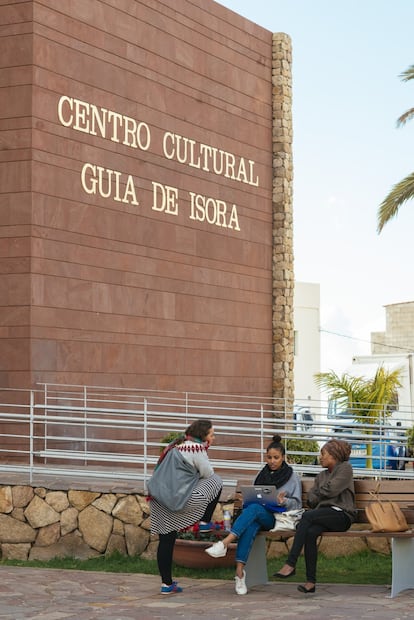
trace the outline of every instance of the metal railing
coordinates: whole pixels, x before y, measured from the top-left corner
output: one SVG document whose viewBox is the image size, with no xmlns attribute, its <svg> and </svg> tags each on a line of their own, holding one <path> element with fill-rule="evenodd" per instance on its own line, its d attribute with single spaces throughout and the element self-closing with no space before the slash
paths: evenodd
<svg viewBox="0 0 414 620">
<path fill-rule="evenodd" d="M 320 470 L 317 460 L 320 448 L 332 435 L 349 440 L 353 447 L 355 477 L 414 478 L 408 454 L 391 454 L 388 447 L 404 443 L 405 427 L 398 427 L 390 437 L 387 422 L 375 425 L 353 424 L 352 428 L 326 417 L 326 402 L 311 403 L 312 421 L 295 416 L 281 399 L 228 395 L 151 391 L 87 386 L 43 384 L 38 390 L 0 390 L 0 472 L 26 473 L 31 484 L 37 476 L 52 475 L 70 478 L 88 478 L 128 480 L 141 480 L 145 486 L 156 462 L 163 443 L 171 433 L 181 432 L 196 418 L 210 418 L 215 426 L 216 442 L 209 451 L 213 467 L 229 486 L 242 477 L 252 479 L 263 465 L 265 448 L 274 434 L 279 434 L 286 445 L 287 459 L 291 461 L 309 461 L 293 463 L 295 470 L 304 475 L 313 474 Z M 373 467 L 366 467 L 366 457 L 362 453 L 369 445 L 374 450 Z"/>
</svg>

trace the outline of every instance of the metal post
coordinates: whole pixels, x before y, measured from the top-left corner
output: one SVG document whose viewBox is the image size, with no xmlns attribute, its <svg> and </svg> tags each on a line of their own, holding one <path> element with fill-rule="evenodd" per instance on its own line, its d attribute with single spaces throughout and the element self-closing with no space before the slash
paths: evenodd
<svg viewBox="0 0 414 620">
<path fill-rule="evenodd" d="M 261 456 L 261 462 L 263 465 L 264 461 L 264 433 L 264 409 L 262 404 L 261 406 L 261 413 L 260 422 L 261 428 L 260 432 Z"/>
<path fill-rule="evenodd" d="M 84 418 L 84 435 L 83 439 L 84 447 L 84 455 L 85 453 L 84 465 L 87 465 L 87 440 L 88 436 L 87 429 L 87 389 L 84 385 L 83 394 Z"/>
<path fill-rule="evenodd" d="M 30 392 L 30 401 L 29 424 L 29 431 L 30 435 L 29 444 L 29 476 L 30 484 L 32 484 L 33 480 L 34 451 L 34 392 L 32 389 Z"/>
<path fill-rule="evenodd" d="M 148 436 L 148 428 L 147 430 L 148 420 L 147 400 L 148 399 L 144 398 L 144 487 L 145 493 L 147 490 L 147 460 L 148 454 L 147 450 Z"/>
<path fill-rule="evenodd" d="M 44 419 L 45 417 L 44 424 L 44 442 L 43 440 L 44 448 L 44 452 L 46 455 L 47 449 L 47 442 L 48 430 L 47 411 L 48 389 L 48 384 L 45 384 L 44 389 Z M 44 457 L 43 461 L 44 465 L 47 461 L 46 457 Z"/>
</svg>

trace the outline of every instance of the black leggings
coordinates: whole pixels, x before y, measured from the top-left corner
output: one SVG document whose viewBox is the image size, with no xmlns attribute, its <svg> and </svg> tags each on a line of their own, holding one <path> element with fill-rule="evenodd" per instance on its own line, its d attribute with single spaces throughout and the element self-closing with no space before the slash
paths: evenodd
<svg viewBox="0 0 414 620">
<path fill-rule="evenodd" d="M 337 510 L 331 507 L 322 507 L 317 509 L 305 511 L 301 519 L 298 524 L 297 529 L 291 549 L 287 559 L 287 564 L 294 568 L 303 546 L 304 550 L 306 569 L 306 577 L 308 582 L 316 584 L 317 549 L 317 540 L 323 531 L 347 531 L 351 525 L 351 519 L 345 512 Z"/>
<path fill-rule="evenodd" d="M 172 585 L 172 561 L 175 541 L 177 537 L 177 531 L 173 531 L 166 534 L 159 534 L 159 543 L 157 551 L 157 559 L 158 567 L 162 582 L 167 585 Z M 204 513 L 200 520 L 203 521 L 210 522 L 220 496 L 221 490 L 216 497 L 208 504 Z"/>
<path fill-rule="evenodd" d="M 161 578 L 163 584 L 170 585 L 172 584 L 172 562 L 174 546 L 177 535 L 177 531 L 173 531 L 166 534 L 159 534 L 159 542 L 157 552 L 157 559 L 158 567 Z"/>
</svg>

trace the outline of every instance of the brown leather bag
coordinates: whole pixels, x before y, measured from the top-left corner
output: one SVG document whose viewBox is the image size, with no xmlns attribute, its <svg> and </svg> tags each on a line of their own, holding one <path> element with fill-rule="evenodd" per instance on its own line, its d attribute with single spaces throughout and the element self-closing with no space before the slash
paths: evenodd
<svg viewBox="0 0 414 620">
<path fill-rule="evenodd" d="M 382 500 L 379 491 L 379 485 L 377 485 L 376 490 L 371 492 L 371 496 L 376 499 L 365 508 L 365 512 L 373 532 L 401 532 L 409 529 L 406 519 L 399 506 L 397 503 L 387 500 Z"/>
</svg>

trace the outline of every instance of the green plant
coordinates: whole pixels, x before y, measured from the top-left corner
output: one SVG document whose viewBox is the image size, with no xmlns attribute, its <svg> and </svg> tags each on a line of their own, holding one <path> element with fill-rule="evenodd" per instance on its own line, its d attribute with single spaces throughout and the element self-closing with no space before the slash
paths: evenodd
<svg viewBox="0 0 414 620">
<path fill-rule="evenodd" d="M 172 431 L 163 437 L 160 441 L 160 443 L 164 444 L 168 444 L 177 439 L 182 435 L 182 433 L 178 431 Z M 165 448 L 161 447 L 160 452 Z"/>
<path fill-rule="evenodd" d="M 377 232 L 380 233 L 386 223 L 396 216 L 402 204 L 414 198 L 414 173 L 411 173 L 402 180 L 394 185 L 379 207 L 377 217 Z M 410 108 L 397 119 L 397 126 L 403 126 L 409 120 L 414 119 L 414 108 Z M 414 78 L 414 65 L 410 65 L 400 76 L 403 81 L 408 81 Z"/>
<path fill-rule="evenodd" d="M 286 442 L 287 459 L 289 463 L 304 464 L 314 464 L 318 461 L 319 447 L 317 441 L 310 439 L 293 438 L 295 439 L 287 439 Z"/>
<path fill-rule="evenodd" d="M 369 426 L 382 422 L 391 416 L 397 401 L 397 390 L 401 385 L 402 367 L 388 372 L 383 366 L 379 366 L 373 378 L 368 378 L 361 376 L 353 376 L 348 373 L 339 376 L 333 371 L 325 373 L 319 373 L 315 375 L 315 381 L 318 386 L 327 390 L 330 398 L 338 401 L 338 405 L 343 409 L 348 411 L 358 423 L 367 425 L 366 434 L 372 434 Z M 372 469 L 372 442 L 367 442 L 367 467 Z"/>
<path fill-rule="evenodd" d="M 414 426 L 411 427 L 406 430 L 407 443 L 407 447 L 409 455 L 410 456 L 414 456 Z"/>
</svg>

